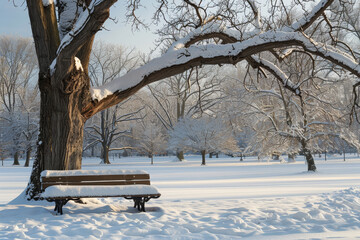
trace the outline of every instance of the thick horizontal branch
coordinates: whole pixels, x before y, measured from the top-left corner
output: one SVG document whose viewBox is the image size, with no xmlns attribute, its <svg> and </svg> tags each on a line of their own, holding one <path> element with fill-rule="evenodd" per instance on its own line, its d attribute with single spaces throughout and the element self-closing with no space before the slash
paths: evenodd
<svg viewBox="0 0 360 240">
<path fill-rule="evenodd" d="M 270 31 L 245 41 L 231 44 L 217 45 L 205 45 L 193 46 L 175 51 L 171 51 L 158 58 L 154 59 L 145 65 L 101 87 L 92 89 L 92 95 L 93 101 L 83 109 L 83 115 L 87 118 L 104 109 L 118 103 L 127 98 L 146 85 L 183 72 L 194 67 L 204 65 L 235 64 L 257 53 L 276 48 L 296 46 L 300 46 L 306 51 L 330 61 L 340 66 L 354 74 L 360 77 L 360 68 L 355 60 L 350 56 L 330 46 L 320 44 L 314 41 L 303 34 L 298 32 L 282 32 Z"/>
</svg>

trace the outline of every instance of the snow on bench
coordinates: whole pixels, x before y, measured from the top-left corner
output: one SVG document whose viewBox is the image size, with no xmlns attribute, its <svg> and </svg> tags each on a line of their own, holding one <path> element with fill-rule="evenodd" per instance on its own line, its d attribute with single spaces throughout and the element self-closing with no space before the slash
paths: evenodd
<svg viewBox="0 0 360 240">
<path fill-rule="evenodd" d="M 129 170 L 113 169 L 110 169 L 106 170 L 71 170 L 63 171 L 49 170 L 45 170 L 41 172 L 41 177 L 47 177 L 68 176 L 75 176 L 94 175 L 119 175 L 124 174 L 122 175 L 141 174 L 149 174 L 145 171 L 141 170 Z"/>
<path fill-rule="evenodd" d="M 42 191 L 41 198 L 51 201 L 55 201 L 55 210 L 58 214 L 62 214 L 62 207 L 70 200 L 78 200 L 81 198 L 90 198 L 99 197 L 103 198 L 110 197 L 123 197 L 134 201 L 134 207 L 137 207 L 139 211 L 145 211 L 145 202 L 149 201 L 152 198 L 159 198 L 161 195 L 156 187 L 150 185 L 150 177 L 147 172 L 140 170 L 79 170 L 57 171 L 52 171 L 46 170 L 41 173 Z"/>
<path fill-rule="evenodd" d="M 156 195 L 160 194 L 157 188 L 153 186 L 148 185 L 114 186 L 102 186 L 104 185 L 96 186 L 75 186 L 58 185 L 54 186 L 47 187 L 45 191 L 40 195 L 44 198 L 50 198 L 57 199 L 55 198 L 73 197 L 80 198 L 103 197 L 128 197 L 133 196 L 152 195 Z"/>
</svg>

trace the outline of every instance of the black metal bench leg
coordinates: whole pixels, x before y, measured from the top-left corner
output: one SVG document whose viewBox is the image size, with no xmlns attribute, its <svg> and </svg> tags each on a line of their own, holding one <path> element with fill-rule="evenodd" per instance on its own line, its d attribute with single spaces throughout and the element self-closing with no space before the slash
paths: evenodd
<svg viewBox="0 0 360 240">
<path fill-rule="evenodd" d="M 139 211 L 145 212 L 145 199 L 144 197 L 141 201 L 141 210 Z"/>
<path fill-rule="evenodd" d="M 145 212 L 145 200 L 146 202 L 145 198 L 141 197 L 135 197 L 133 198 L 134 202 L 134 208 L 137 208 L 139 212 L 140 211 Z"/>
<path fill-rule="evenodd" d="M 64 205 L 69 201 L 67 200 L 55 200 L 55 207 L 54 211 L 58 212 L 56 213 L 62 215 L 63 215 L 63 211 L 62 209 Z"/>
</svg>

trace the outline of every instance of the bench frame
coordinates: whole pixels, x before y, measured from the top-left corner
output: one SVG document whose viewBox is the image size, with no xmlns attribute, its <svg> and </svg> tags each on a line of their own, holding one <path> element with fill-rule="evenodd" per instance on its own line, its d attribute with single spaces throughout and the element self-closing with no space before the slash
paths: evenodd
<svg viewBox="0 0 360 240">
<path fill-rule="evenodd" d="M 47 187 L 59 185 L 74 186 L 98 186 L 121 185 L 150 185 L 150 179 L 149 174 L 134 174 L 133 173 L 129 174 L 97 175 L 86 174 L 77 176 L 69 176 L 65 174 L 64 176 L 42 176 L 41 181 L 42 191 L 44 191 Z M 119 197 L 124 197 L 125 199 L 134 200 L 134 208 L 136 208 L 140 211 L 145 212 L 145 203 L 154 198 L 158 198 L 162 195 L 160 194 L 138 194 L 134 195 L 122 194 L 117 195 L 89 196 L 73 197 L 75 196 L 53 197 L 45 197 L 45 199 L 50 202 L 55 202 L 55 206 L 54 211 L 61 215 L 63 214 L 63 207 L 67 202 L 71 200 L 81 202 L 81 198 L 96 198 Z"/>
</svg>

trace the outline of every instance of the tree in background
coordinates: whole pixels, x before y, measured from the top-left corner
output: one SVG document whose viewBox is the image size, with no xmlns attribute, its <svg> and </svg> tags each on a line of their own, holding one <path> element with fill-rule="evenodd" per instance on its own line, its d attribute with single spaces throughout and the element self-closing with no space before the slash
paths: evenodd
<svg viewBox="0 0 360 240">
<path fill-rule="evenodd" d="M 90 142 L 85 148 L 85 149 L 99 143 L 101 144 L 101 157 L 104 164 L 110 164 L 109 157 L 109 152 L 115 150 L 131 149 L 133 147 L 127 146 L 122 146 L 114 147 L 115 143 L 125 136 L 130 136 L 130 126 L 123 124 L 130 121 L 135 121 L 139 119 L 139 112 L 144 108 L 140 108 L 134 112 L 128 112 L 128 108 L 126 108 L 128 100 L 121 103 L 111 108 L 102 111 L 93 118 L 97 119 L 90 126 L 85 129 L 88 134 L 88 141 Z M 100 124 L 96 124 L 97 121 Z"/>
<path fill-rule="evenodd" d="M 168 131 L 173 129 L 174 125 L 181 119 L 198 115 L 205 111 L 210 112 L 212 108 L 221 101 L 222 97 L 220 93 L 220 84 L 219 69 L 207 67 L 200 68 L 196 67 L 189 70 L 181 74 L 169 78 L 156 84 L 148 85 L 151 95 L 156 101 L 147 102 L 147 106 L 153 111 L 155 115 L 161 122 Z M 184 155 L 182 149 L 176 150 L 176 155 L 179 161 L 184 160 Z"/>
<path fill-rule="evenodd" d="M 122 103 L 110 108 L 106 109 L 95 115 L 95 119 L 90 122 L 86 128 L 87 134 L 85 134 L 88 144 L 83 148 L 86 149 L 92 147 L 100 142 L 101 146 L 101 156 L 104 164 L 110 164 L 109 157 L 109 151 L 129 148 L 128 146 L 114 147 L 114 143 L 120 139 L 124 134 L 128 134 L 128 130 L 124 130 L 124 122 L 133 121 L 137 119 L 136 115 L 141 111 L 141 106 L 133 110 L 129 110 L 133 105 L 126 104 L 126 100 Z M 101 42 L 97 42 L 93 48 L 91 55 L 89 66 L 89 73 L 91 77 L 91 82 L 92 86 L 100 86 L 111 81 L 115 78 L 120 76 L 131 70 L 137 64 L 136 57 L 133 50 L 129 50 L 121 46 L 110 44 L 105 44 Z"/>
<path fill-rule="evenodd" d="M 29 82 L 23 85 L 17 90 L 18 92 L 19 100 L 20 104 L 19 108 L 21 112 L 22 123 L 21 130 L 22 128 L 23 143 L 25 150 L 25 162 L 24 166 L 29 167 L 31 155 L 33 150 L 36 146 L 36 142 L 38 134 L 39 112 L 39 91 L 38 87 L 33 83 Z"/>
<path fill-rule="evenodd" d="M 166 130 L 162 126 L 157 118 L 151 114 L 148 109 L 146 116 L 143 116 L 138 120 L 136 125 L 132 129 L 132 137 L 135 141 L 134 142 L 134 147 L 139 153 L 146 154 L 151 160 L 152 166 L 154 163 L 154 155 L 165 154 L 167 149 L 167 141 Z"/>
<path fill-rule="evenodd" d="M 19 165 L 19 155 L 27 139 L 25 134 L 26 139 L 24 142 L 23 136 L 24 131 L 27 131 L 25 127 L 37 117 L 35 116 L 26 116 L 22 114 L 28 110 L 25 105 L 35 104 L 36 93 L 35 92 L 34 97 L 27 99 L 28 94 L 33 95 L 30 81 L 36 70 L 36 60 L 34 48 L 31 39 L 20 38 L 5 36 L 0 36 L 0 102 L 2 106 L 2 118 L 6 121 L 3 123 L 7 125 L 5 137 L 7 143 L 7 150 L 12 153 L 14 160 L 14 165 Z M 29 149 L 28 154 L 32 151 Z"/>
<path fill-rule="evenodd" d="M 216 152 L 226 152 L 224 153 L 233 152 L 238 152 L 239 150 L 236 140 L 234 139 L 230 128 L 225 126 L 221 120 L 216 118 L 212 118 L 207 116 L 204 116 L 196 119 L 192 118 L 182 119 L 176 124 L 174 128 L 170 133 L 169 147 L 172 149 L 182 148 L 185 151 L 192 151 L 201 153 L 202 159 L 201 165 L 206 165 L 205 156 L 207 153 Z"/>
</svg>

